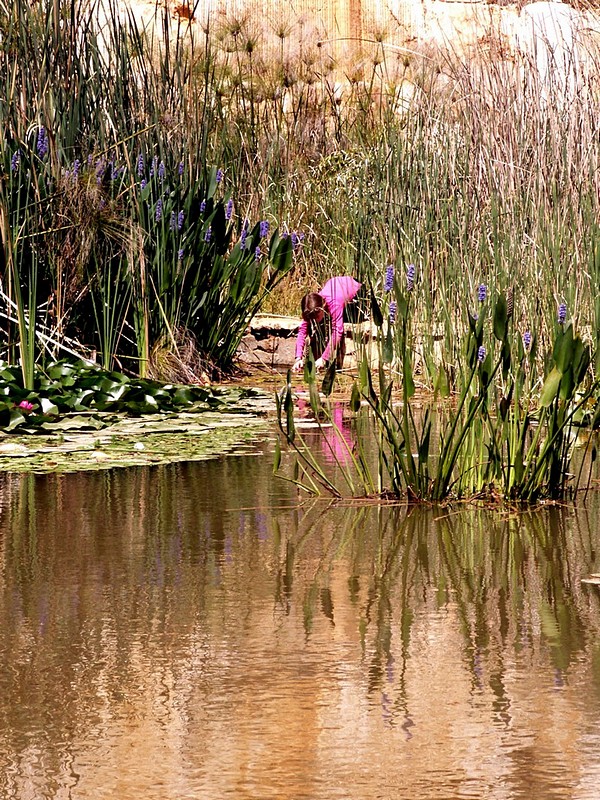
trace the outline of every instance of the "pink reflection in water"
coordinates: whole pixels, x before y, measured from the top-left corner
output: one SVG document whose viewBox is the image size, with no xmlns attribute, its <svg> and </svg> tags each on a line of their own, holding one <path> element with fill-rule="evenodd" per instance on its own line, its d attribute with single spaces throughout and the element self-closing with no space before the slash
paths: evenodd
<svg viewBox="0 0 600 800">
<path fill-rule="evenodd" d="M 349 419 L 344 419 L 344 406 L 340 402 L 332 405 L 330 413 L 331 424 L 325 423 L 322 428 L 316 429 L 310 434 L 303 433 L 304 438 L 309 444 L 313 442 L 318 443 L 323 453 L 326 462 L 347 465 L 351 463 L 352 459 L 351 454 L 354 450 L 355 442 Z M 305 399 L 299 398 L 297 402 L 298 413 L 301 419 L 314 419 L 310 405 Z"/>
</svg>

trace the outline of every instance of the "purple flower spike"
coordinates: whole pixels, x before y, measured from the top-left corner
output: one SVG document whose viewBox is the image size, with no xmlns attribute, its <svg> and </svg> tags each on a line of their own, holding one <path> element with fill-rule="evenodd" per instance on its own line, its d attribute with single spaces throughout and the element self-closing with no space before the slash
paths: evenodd
<svg viewBox="0 0 600 800">
<path fill-rule="evenodd" d="M 226 220 L 230 220 L 233 212 L 233 200 L 229 199 L 227 203 L 226 208 L 225 214 Z"/>
<path fill-rule="evenodd" d="M 183 248 L 182 248 L 178 250 L 178 261 L 182 261 L 183 260 L 184 252 Z"/>
<path fill-rule="evenodd" d="M 487 296 L 487 288 L 485 284 L 480 284 L 478 288 L 478 299 L 480 303 L 482 303 L 486 300 Z"/>
<path fill-rule="evenodd" d="M 528 330 L 524 332 L 523 339 L 523 344 L 526 351 L 529 351 L 531 344 L 532 340 L 532 336 L 531 332 Z"/>
<path fill-rule="evenodd" d="M 171 214 L 170 221 L 169 226 L 170 224 L 170 230 L 174 230 L 176 229 L 177 223 L 175 211 L 172 211 Z"/>
<path fill-rule="evenodd" d="M 156 204 L 155 217 L 155 221 L 160 221 L 162 217 L 163 207 L 163 202 L 161 198 L 159 198 Z"/>
<path fill-rule="evenodd" d="M 412 292 L 414 288 L 415 272 L 416 272 L 414 263 L 407 266 L 406 282 L 407 280 L 407 291 Z"/>
<path fill-rule="evenodd" d="M 145 164 L 143 154 L 140 153 L 137 160 L 137 174 L 141 177 L 144 173 L 145 168 Z"/>
<path fill-rule="evenodd" d="M 258 261 L 260 260 L 262 255 L 260 247 L 261 246 L 257 246 L 255 250 L 255 260 Z"/>
<path fill-rule="evenodd" d="M 140 187 L 142 190 L 146 187 L 147 183 L 146 179 L 142 179 L 141 184 L 140 182 Z"/>
<path fill-rule="evenodd" d="M 216 183 L 219 184 L 222 182 L 223 178 L 223 174 L 224 174 L 222 169 L 218 169 L 216 175 Z"/>
<path fill-rule="evenodd" d="M 477 357 L 478 362 L 481 363 L 483 362 L 486 356 L 486 350 L 484 346 L 483 345 L 479 347 Z"/>
<path fill-rule="evenodd" d="M 394 265 L 387 265 L 384 283 L 384 290 L 387 294 L 393 288 L 394 274 Z"/>
<path fill-rule="evenodd" d="M 200 213 L 204 213 L 206 206 L 206 201 L 204 200 L 202 200 L 200 204 Z"/>
<path fill-rule="evenodd" d="M 183 175 L 184 171 L 184 163 L 183 161 L 179 163 L 178 170 L 178 175 L 181 176 Z"/>
<path fill-rule="evenodd" d="M 242 229 L 242 230 L 240 238 L 240 248 L 241 250 L 245 250 L 246 246 L 247 233 L 245 229 Z"/>
<path fill-rule="evenodd" d="M 17 149 L 14 153 L 11 159 L 11 172 L 15 172 L 19 168 L 21 156 L 20 149 Z"/>
<path fill-rule="evenodd" d="M 559 305 L 558 312 L 558 322 L 561 326 L 565 323 L 567 315 L 567 307 L 564 302 Z"/>
<path fill-rule="evenodd" d="M 389 307 L 389 320 L 390 324 L 394 324 L 396 320 L 397 312 L 397 302 L 395 301 L 391 301 Z"/>
<path fill-rule="evenodd" d="M 163 161 L 161 161 L 158 167 L 158 176 L 160 181 L 164 180 L 166 172 L 166 170 L 165 165 Z"/>
<path fill-rule="evenodd" d="M 267 236 L 269 231 L 269 222 L 265 220 L 260 222 L 259 230 L 259 234 L 261 238 L 263 238 Z"/>
<path fill-rule="evenodd" d="M 180 210 L 177 217 L 177 227 L 180 232 L 182 228 L 184 223 L 185 215 L 183 210 Z"/>
<path fill-rule="evenodd" d="M 45 127 L 41 126 L 38 133 L 37 143 L 36 147 L 38 156 L 43 159 L 48 152 L 49 147 L 49 143 L 47 133 Z"/>
<path fill-rule="evenodd" d="M 72 175 L 73 179 L 77 178 L 80 172 L 81 166 L 81 162 L 79 159 L 75 159 L 73 166 Z"/>
<path fill-rule="evenodd" d="M 209 226 L 206 231 L 204 238 L 204 239 L 206 242 L 210 242 L 211 241 L 212 231 L 210 226 Z"/>
</svg>

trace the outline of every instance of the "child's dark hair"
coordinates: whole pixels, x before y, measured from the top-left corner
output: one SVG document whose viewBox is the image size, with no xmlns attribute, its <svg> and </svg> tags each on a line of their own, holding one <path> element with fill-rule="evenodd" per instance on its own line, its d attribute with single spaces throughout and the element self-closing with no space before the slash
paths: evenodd
<svg viewBox="0 0 600 800">
<path fill-rule="evenodd" d="M 322 296 L 317 293 L 309 293 L 304 296 L 301 301 L 301 313 L 304 320 L 308 322 L 312 321 L 319 312 L 324 310 L 325 302 Z"/>
</svg>

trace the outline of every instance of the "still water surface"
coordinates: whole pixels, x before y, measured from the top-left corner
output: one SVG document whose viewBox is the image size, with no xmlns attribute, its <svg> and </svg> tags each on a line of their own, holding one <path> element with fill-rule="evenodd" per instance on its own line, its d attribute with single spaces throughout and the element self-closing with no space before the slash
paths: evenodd
<svg viewBox="0 0 600 800">
<path fill-rule="evenodd" d="M 232 798 L 266 800 L 461 798 L 596 799 L 600 796 L 600 589 L 580 581 L 599 569 L 599 499 L 591 494 L 586 506 L 518 513 L 493 513 L 471 507 L 442 510 L 298 503 L 294 487 L 272 477 L 272 457 L 266 444 L 264 456 L 233 457 L 209 462 L 58 476 L 1 476 L 0 481 L 0 797 L 21 800 L 167 800 Z"/>
</svg>

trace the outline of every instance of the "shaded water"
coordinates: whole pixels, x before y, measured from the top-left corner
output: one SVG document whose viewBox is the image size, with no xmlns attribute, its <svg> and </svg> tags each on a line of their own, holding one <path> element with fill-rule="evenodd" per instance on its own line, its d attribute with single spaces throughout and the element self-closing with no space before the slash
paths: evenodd
<svg viewBox="0 0 600 800">
<path fill-rule="evenodd" d="M 0 476 L 0 799 L 39 800 L 47 798 L 165 800 L 188 798 L 597 798 L 600 769 L 600 589 L 580 581 L 598 570 L 598 498 L 591 494 L 586 507 L 542 509 L 534 513 L 493 513 L 471 507 L 443 510 L 298 504 L 294 488 L 272 477 L 272 458 L 265 444 L 265 457 L 234 457 L 209 462 L 58 476 Z"/>
</svg>

